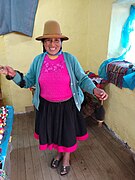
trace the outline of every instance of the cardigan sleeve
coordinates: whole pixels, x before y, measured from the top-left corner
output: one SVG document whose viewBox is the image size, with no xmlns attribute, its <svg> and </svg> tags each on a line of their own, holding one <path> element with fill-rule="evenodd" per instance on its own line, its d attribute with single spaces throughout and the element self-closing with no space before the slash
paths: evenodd
<svg viewBox="0 0 135 180">
<path fill-rule="evenodd" d="M 24 88 L 29 88 L 35 85 L 36 80 L 36 76 L 37 64 L 38 60 L 37 62 L 37 58 L 35 58 L 30 67 L 26 75 L 23 75 L 23 79 L 25 82 Z M 16 75 L 13 79 L 14 82 L 18 85 L 20 85 L 20 83 L 22 79 L 20 73 L 16 72 Z"/>
</svg>

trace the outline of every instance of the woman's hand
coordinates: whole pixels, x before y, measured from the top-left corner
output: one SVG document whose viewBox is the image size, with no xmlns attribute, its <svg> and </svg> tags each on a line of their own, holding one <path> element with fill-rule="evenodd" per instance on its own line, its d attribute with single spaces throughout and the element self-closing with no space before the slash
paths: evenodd
<svg viewBox="0 0 135 180">
<path fill-rule="evenodd" d="M 96 97 L 100 100 L 106 100 L 108 98 L 108 94 L 102 89 L 98 88 L 94 88 L 93 92 Z"/>
<path fill-rule="evenodd" d="M 14 77 L 16 74 L 16 72 L 12 67 L 8 66 L 1 66 L 0 64 L 0 74 L 9 75 L 9 76 Z"/>
</svg>

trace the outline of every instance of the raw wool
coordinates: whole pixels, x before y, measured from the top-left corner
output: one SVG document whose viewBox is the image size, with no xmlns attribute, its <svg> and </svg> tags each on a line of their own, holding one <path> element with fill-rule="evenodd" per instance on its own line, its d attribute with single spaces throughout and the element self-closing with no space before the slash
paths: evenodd
<svg viewBox="0 0 135 180">
<path fill-rule="evenodd" d="M 84 118 L 86 118 L 93 115 L 95 111 L 96 107 L 97 109 L 98 103 L 98 102 L 94 100 L 93 96 L 86 92 L 84 92 L 84 98 L 85 96 L 84 101 L 82 105 L 81 112 Z"/>
<path fill-rule="evenodd" d="M 105 118 L 105 110 L 103 106 L 103 100 L 102 100 L 97 108 L 96 107 L 94 114 L 95 112 L 95 116 L 97 120 L 104 120 Z"/>
</svg>

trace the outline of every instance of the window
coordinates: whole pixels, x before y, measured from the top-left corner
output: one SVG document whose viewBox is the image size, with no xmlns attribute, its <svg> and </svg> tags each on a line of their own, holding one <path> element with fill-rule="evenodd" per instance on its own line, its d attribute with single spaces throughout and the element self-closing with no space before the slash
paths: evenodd
<svg viewBox="0 0 135 180">
<path fill-rule="evenodd" d="M 122 29 L 121 36 L 121 42 L 120 42 L 123 49 L 123 51 L 127 51 L 126 55 L 125 56 L 125 60 L 130 62 L 134 64 L 135 64 L 135 52 L 134 54 L 135 50 L 135 6 L 133 5 L 131 5 L 129 11 L 129 15 Z"/>
<path fill-rule="evenodd" d="M 112 10 L 109 39 L 108 50 L 108 55 L 107 60 L 104 61 L 100 66 L 98 72 L 99 76 L 107 80 L 112 83 L 121 88 L 128 88 L 132 90 L 135 88 L 135 0 L 118 0 L 113 3 Z"/>
</svg>

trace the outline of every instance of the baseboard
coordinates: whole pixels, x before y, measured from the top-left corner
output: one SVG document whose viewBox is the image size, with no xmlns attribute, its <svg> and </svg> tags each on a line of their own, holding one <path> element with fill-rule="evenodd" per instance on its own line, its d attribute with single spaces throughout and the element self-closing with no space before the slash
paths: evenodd
<svg viewBox="0 0 135 180">
<path fill-rule="evenodd" d="M 34 111 L 34 106 L 26 106 L 25 109 L 26 113 L 29 112 Z"/>
</svg>

